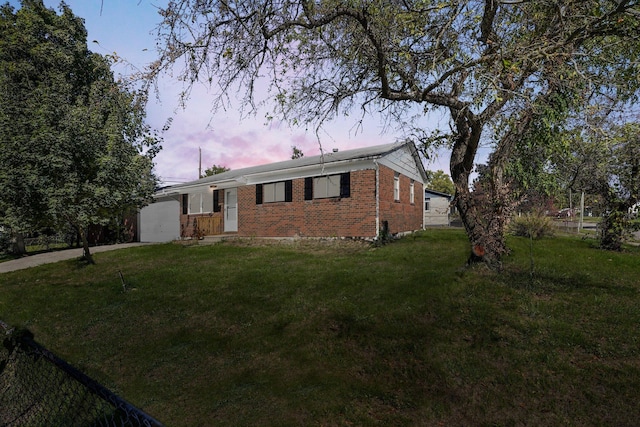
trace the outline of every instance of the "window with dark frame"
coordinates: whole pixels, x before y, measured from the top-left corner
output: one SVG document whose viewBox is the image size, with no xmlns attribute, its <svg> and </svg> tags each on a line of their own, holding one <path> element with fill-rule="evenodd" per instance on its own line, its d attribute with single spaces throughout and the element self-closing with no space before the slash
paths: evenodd
<svg viewBox="0 0 640 427">
<path fill-rule="evenodd" d="M 304 193 L 304 200 L 308 200 L 330 198 L 350 198 L 350 172 L 345 173 L 305 178 Z"/>
<path fill-rule="evenodd" d="M 394 175 L 394 201 L 400 201 L 400 174 L 396 172 Z"/>
<path fill-rule="evenodd" d="M 187 214 L 196 214 L 209 213 L 213 211 L 214 205 L 213 201 L 214 193 L 210 188 L 205 190 L 197 191 L 193 193 L 189 193 L 187 196 Z M 183 203 L 185 200 L 183 195 L 183 197 Z M 184 204 L 183 206 L 183 213 L 184 211 Z"/>
<path fill-rule="evenodd" d="M 182 194 L 182 213 L 183 215 L 187 215 L 188 214 L 189 196 L 188 194 Z"/>
<path fill-rule="evenodd" d="M 412 204 L 412 206 L 415 202 L 415 191 L 414 187 L 415 187 L 414 181 L 415 180 L 411 179 L 410 184 L 410 204 Z"/>
<path fill-rule="evenodd" d="M 287 180 L 285 181 L 280 181 L 272 183 L 260 184 L 256 184 L 256 204 L 262 204 L 278 202 L 292 202 L 292 180 Z"/>
<path fill-rule="evenodd" d="M 332 176 L 313 177 L 313 197 L 314 199 L 339 197 L 340 191 L 339 175 L 330 175 Z"/>
<path fill-rule="evenodd" d="M 221 212 L 221 207 L 219 199 L 219 194 L 220 190 L 214 190 L 213 195 L 213 212 Z"/>
</svg>

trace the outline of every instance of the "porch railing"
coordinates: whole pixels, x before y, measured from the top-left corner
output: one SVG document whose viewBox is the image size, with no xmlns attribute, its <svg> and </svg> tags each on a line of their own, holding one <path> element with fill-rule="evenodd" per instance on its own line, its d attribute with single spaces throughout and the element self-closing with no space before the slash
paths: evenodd
<svg viewBox="0 0 640 427">
<path fill-rule="evenodd" d="M 222 218 L 218 216 L 211 216 L 213 217 L 206 216 L 196 218 L 196 225 L 200 235 L 205 236 L 218 235 L 223 233 L 223 229 Z"/>
</svg>

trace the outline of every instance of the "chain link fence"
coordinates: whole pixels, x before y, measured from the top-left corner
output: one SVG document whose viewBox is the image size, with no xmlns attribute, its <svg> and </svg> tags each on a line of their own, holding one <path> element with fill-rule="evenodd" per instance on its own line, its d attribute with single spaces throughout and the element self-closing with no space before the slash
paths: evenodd
<svg viewBox="0 0 640 427">
<path fill-rule="evenodd" d="M 27 330 L 13 330 L 0 320 L 0 338 L 3 334 L 3 345 L 0 349 L 0 427 L 31 426 L 35 427 L 64 426 L 143 426 L 150 427 L 163 426 L 158 421 L 114 394 L 106 388 L 79 371 L 34 341 L 32 336 Z"/>
</svg>

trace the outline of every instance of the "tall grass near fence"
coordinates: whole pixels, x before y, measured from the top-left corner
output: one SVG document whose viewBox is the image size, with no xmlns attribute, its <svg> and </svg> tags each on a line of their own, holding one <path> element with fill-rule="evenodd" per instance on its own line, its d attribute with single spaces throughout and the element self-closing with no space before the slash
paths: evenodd
<svg viewBox="0 0 640 427">
<path fill-rule="evenodd" d="M 0 425 L 6 427 L 18 426 L 43 427 L 55 426 L 136 427 L 162 427 L 158 421 L 138 409 L 73 367 L 33 340 L 33 336 L 28 331 L 11 329 L 5 323 L 0 321 L 0 333 L 3 337 L 0 353 Z"/>
<path fill-rule="evenodd" d="M 508 238 L 512 253 L 504 261 L 504 270 L 497 274 L 483 268 L 463 269 L 469 250 L 465 233 L 455 230 L 429 230 L 379 248 L 334 242 L 263 246 L 252 240 L 208 246 L 160 245 L 96 254 L 96 266 L 81 266 L 71 261 L 0 275 L 0 315 L 10 323 L 30 328 L 43 343 L 102 383 L 170 426 L 204 425 L 520 425 L 635 425 L 640 408 L 636 395 L 640 385 L 640 293 L 638 252 L 610 253 L 594 249 L 588 241 L 565 237 L 538 240 L 532 248 L 537 267 L 531 275 L 529 239 Z"/>
</svg>

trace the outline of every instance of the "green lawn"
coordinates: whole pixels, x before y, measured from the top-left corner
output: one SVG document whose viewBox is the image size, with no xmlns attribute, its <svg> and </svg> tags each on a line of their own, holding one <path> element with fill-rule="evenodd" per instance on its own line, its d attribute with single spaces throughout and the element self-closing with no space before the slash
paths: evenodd
<svg viewBox="0 0 640 427">
<path fill-rule="evenodd" d="M 206 246 L 155 245 L 95 254 L 97 265 L 81 266 L 71 261 L 0 275 L 0 320 L 30 329 L 38 341 L 168 426 L 429 425 L 512 425 L 637 426 L 640 409 L 640 252 L 633 248 L 622 254 L 592 249 L 590 241 L 568 236 L 533 242 L 533 273 L 528 239 L 511 238 L 512 253 L 505 261 L 503 273 L 494 274 L 481 267 L 463 270 L 469 244 L 460 230 L 430 230 L 380 248 L 335 243 L 258 246 L 252 242 Z M 118 272 L 122 272 L 129 289 L 124 293 Z"/>
</svg>

